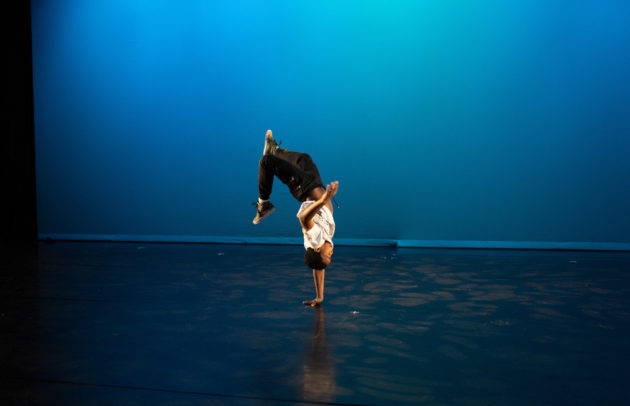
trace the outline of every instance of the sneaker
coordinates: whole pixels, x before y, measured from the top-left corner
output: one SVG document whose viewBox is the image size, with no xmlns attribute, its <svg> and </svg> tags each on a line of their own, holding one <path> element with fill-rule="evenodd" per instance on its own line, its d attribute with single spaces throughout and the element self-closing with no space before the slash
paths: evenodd
<svg viewBox="0 0 630 406">
<path fill-rule="evenodd" d="M 263 153 L 263 155 L 272 154 L 278 148 L 278 144 L 274 139 L 271 130 L 268 130 L 266 134 L 265 135 L 265 143 Z"/>
<path fill-rule="evenodd" d="M 256 216 L 253 221 L 253 224 L 257 224 L 261 222 L 262 220 L 270 215 L 275 211 L 275 207 L 271 202 L 267 201 L 267 202 L 260 203 L 258 202 L 253 204 L 257 206 L 257 212 Z"/>
</svg>

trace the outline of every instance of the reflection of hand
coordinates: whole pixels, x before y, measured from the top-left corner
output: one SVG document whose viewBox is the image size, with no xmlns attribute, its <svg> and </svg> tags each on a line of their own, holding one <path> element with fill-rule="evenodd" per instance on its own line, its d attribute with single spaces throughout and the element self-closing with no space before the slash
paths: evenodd
<svg viewBox="0 0 630 406">
<path fill-rule="evenodd" d="M 336 372 L 329 348 L 326 347 L 325 333 L 324 310 L 323 305 L 315 308 L 316 314 L 313 329 L 312 340 L 310 340 L 310 347 L 304 359 L 303 366 L 303 394 L 303 398 L 316 400 L 325 403 L 332 402 L 339 393 L 339 389 L 336 384 Z"/>
<path fill-rule="evenodd" d="M 335 181 L 330 184 L 326 186 L 326 190 L 322 197 L 323 200 L 326 201 L 330 200 L 337 193 L 339 182 Z"/>
</svg>

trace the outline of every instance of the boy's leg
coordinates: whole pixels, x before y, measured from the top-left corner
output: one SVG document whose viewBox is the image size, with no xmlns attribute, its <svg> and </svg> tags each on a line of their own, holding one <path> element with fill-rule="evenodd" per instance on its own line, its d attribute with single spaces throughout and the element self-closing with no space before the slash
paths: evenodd
<svg viewBox="0 0 630 406">
<path fill-rule="evenodd" d="M 303 170 L 285 160 L 275 156 L 268 154 L 263 156 L 259 162 L 258 186 L 259 190 L 259 200 L 257 204 L 257 213 L 253 221 L 254 225 L 260 223 L 263 219 L 272 214 L 275 208 L 269 201 L 273 186 L 274 176 L 276 176 L 289 187 L 291 194 L 299 201 L 304 201 L 304 190 L 308 188 L 313 182 L 314 174 Z"/>
<path fill-rule="evenodd" d="M 273 152 L 273 156 L 283 159 L 301 169 L 309 175 L 303 179 L 303 182 L 299 185 L 301 189 L 296 191 L 292 189 L 292 193 L 297 200 L 302 201 L 307 200 L 311 190 L 318 187 L 324 188 L 319 171 L 309 154 L 300 152 L 296 152 L 281 148 L 276 148 Z"/>
<path fill-rule="evenodd" d="M 272 154 L 300 168 L 306 172 L 313 172 L 317 178 L 321 178 L 317 167 L 310 156 L 305 153 L 292 151 L 282 148 L 277 148 Z"/>
<path fill-rule="evenodd" d="M 317 167 L 310 156 L 306 153 L 291 151 L 284 148 L 280 148 L 274 139 L 271 130 L 268 130 L 265 136 L 265 146 L 263 155 L 270 154 L 284 160 L 310 174 L 311 175 L 308 180 L 310 182 L 302 184 L 302 188 L 311 189 L 318 186 L 323 188 L 323 183 Z M 301 191 L 304 196 L 308 193 L 308 189 L 307 192 Z M 296 194 L 293 195 L 297 198 Z"/>
<path fill-rule="evenodd" d="M 285 160 L 273 155 L 264 155 L 259 162 L 259 175 L 258 179 L 259 197 L 262 200 L 268 200 L 272 191 L 274 176 L 277 176 L 283 183 L 287 185 L 293 194 L 296 188 L 300 186 L 303 182 L 312 176 L 298 167 Z"/>
</svg>

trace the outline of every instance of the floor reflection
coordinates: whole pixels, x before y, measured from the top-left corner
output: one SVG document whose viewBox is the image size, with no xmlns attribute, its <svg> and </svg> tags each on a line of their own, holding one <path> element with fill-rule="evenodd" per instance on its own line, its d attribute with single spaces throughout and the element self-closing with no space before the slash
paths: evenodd
<svg viewBox="0 0 630 406">
<path fill-rule="evenodd" d="M 302 396 L 304 400 L 323 402 L 332 401 L 336 393 L 335 371 L 329 350 L 326 344 L 325 329 L 325 313 L 323 307 L 314 308 L 314 320 L 311 344 L 304 359 L 303 368 L 303 391 Z"/>
</svg>

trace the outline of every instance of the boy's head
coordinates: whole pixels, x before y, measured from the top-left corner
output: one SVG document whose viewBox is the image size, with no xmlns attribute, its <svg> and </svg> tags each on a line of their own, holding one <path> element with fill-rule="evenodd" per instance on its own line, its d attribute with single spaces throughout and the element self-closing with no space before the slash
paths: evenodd
<svg viewBox="0 0 630 406">
<path fill-rule="evenodd" d="M 330 264 L 333 251 L 333 247 L 330 242 L 326 241 L 321 247 L 315 249 L 311 248 L 307 249 L 304 256 L 305 264 L 310 268 L 318 270 L 324 269 Z"/>
</svg>

